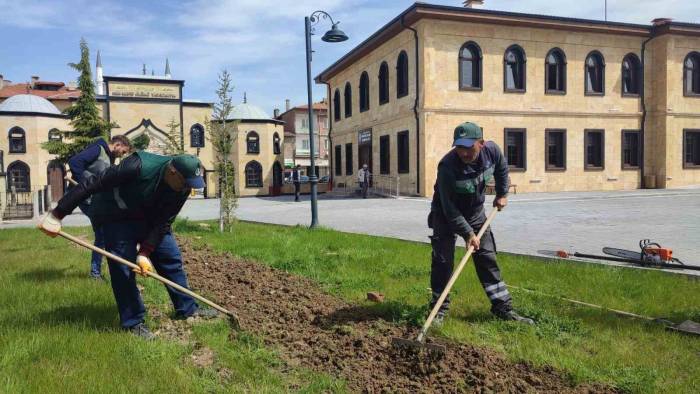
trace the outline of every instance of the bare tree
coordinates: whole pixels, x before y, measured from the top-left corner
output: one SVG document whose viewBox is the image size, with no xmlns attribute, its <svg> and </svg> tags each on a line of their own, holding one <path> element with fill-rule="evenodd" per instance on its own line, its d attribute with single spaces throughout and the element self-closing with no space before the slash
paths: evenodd
<svg viewBox="0 0 700 394">
<path fill-rule="evenodd" d="M 164 153 L 167 155 L 176 155 L 185 153 L 184 149 L 182 148 L 182 144 L 180 132 L 180 124 L 176 122 L 174 118 L 171 118 L 170 122 L 166 125 L 169 129 L 167 137 L 168 137 L 164 149 Z"/>
<path fill-rule="evenodd" d="M 219 86 L 216 92 L 218 100 L 214 105 L 213 118 L 206 122 L 210 140 L 214 151 L 214 166 L 219 178 L 220 204 L 219 231 L 232 231 L 235 220 L 234 212 L 237 206 L 237 192 L 235 186 L 235 169 L 231 159 L 232 149 L 237 137 L 237 121 L 229 120 L 233 107 L 231 94 L 233 90 L 230 75 L 227 70 L 223 70 L 218 77 Z"/>
</svg>

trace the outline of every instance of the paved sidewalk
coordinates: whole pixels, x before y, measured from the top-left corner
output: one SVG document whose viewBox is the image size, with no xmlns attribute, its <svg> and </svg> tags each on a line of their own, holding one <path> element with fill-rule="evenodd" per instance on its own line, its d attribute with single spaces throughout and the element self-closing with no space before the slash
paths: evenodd
<svg viewBox="0 0 700 394">
<path fill-rule="evenodd" d="M 700 265 L 700 189 L 679 190 L 640 190 L 621 192 L 598 192 L 536 193 L 511 195 L 509 206 L 493 221 L 498 250 L 529 255 L 546 255 L 546 251 L 566 250 L 592 254 L 602 254 L 601 247 L 608 246 L 636 250 L 640 239 L 649 238 L 674 250 L 674 256 L 689 264 Z M 321 225 L 342 231 L 391 237 L 426 242 L 430 233 L 426 220 L 431 205 L 428 199 L 328 199 L 322 197 L 319 201 L 319 220 Z M 295 203 L 292 196 L 280 197 L 240 198 L 236 216 L 243 220 L 289 225 L 308 225 L 310 221 L 310 205 L 307 196 L 303 196 L 303 202 Z M 196 220 L 218 218 L 218 200 L 189 200 L 180 216 Z M 65 219 L 65 225 L 87 225 L 87 220 L 82 214 L 74 214 Z M 33 225 L 26 222 L 0 225 L 0 228 Z"/>
</svg>

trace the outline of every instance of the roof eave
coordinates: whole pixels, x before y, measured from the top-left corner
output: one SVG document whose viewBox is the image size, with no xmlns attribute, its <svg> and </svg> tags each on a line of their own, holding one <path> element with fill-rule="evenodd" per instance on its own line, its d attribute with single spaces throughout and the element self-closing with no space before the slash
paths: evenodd
<svg viewBox="0 0 700 394">
<path fill-rule="evenodd" d="M 631 35 L 643 37 L 651 34 L 652 26 L 626 23 L 590 20 L 531 14 L 527 14 L 478 9 L 469 9 L 460 7 L 436 5 L 423 3 L 415 3 L 408 8 L 315 77 L 315 83 L 324 83 L 354 62 L 399 33 L 403 31 L 402 20 L 404 25 L 410 26 L 422 19 L 436 19 L 478 23 L 492 23 L 505 25 L 535 27 L 562 30 L 620 34 Z M 700 25 L 689 24 L 699 29 Z"/>
</svg>

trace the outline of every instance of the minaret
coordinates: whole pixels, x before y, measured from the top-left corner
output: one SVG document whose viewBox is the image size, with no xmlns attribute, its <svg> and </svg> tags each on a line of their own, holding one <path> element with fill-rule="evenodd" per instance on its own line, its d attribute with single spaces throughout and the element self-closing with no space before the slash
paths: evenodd
<svg viewBox="0 0 700 394">
<path fill-rule="evenodd" d="M 170 59 L 166 58 L 165 73 L 165 78 L 169 79 L 173 78 L 172 77 L 170 69 L 169 60 Z"/>
<path fill-rule="evenodd" d="M 243 101 L 244 104 L 248 103 L 247 102 L 247 94 L 248 93 L 244 92 Z"/>
<path fill-rule="evenodd" d="M 146 75 L 146 64 L 144 63 L 143 62 L 142 75 Z"/>
<path fill-rule="evenodd" d="M 99 49 L 97 53 L 96 64 L 96 78 L 95 82 L 96 86 L 96 90 L 97 95 L 104 95 L 103 69 L 102 66 L 100 53 Z"/>
</svg>

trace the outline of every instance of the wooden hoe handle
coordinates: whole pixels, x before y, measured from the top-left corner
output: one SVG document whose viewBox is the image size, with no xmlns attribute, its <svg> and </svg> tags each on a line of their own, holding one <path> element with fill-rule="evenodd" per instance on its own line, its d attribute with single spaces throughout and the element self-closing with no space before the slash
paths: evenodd
<svg viewBox="0 0 700 394">
<path fill-rule="evenodd" d="M 431 311 L 418 336 L 417 341 L 419 342 L 423 342 L 426 334 L 439 310 L 450 291 L 472 254 L 474 249 L 473 246 L 469 246 L 466 253 L 453 273 L 438 300 Z M 481 227 L 476 237 L 479 241 L 498 212 L 498 208 L 494 208 L 489 215 Z"/>
<path fill-rule="evenodd" d="M 234 313 L 203 297 L 182 286 L 179 285 L 155 273 L 146 271 L 146 275 L 151 277 L 175 289 L 180 292 L 188 295 L 199 300 L 217 310 L 233 318 L 237 319 Z M 59 231 L 58 235 L 95 252 L 99 253 L 107 258 L 127 266 L 134 269 L 140 270 L 139 266 L 123 258 L 106 251 L 82 240 L 63 231 Z"/>
</svg>

